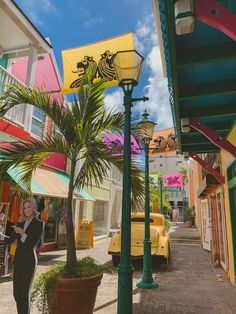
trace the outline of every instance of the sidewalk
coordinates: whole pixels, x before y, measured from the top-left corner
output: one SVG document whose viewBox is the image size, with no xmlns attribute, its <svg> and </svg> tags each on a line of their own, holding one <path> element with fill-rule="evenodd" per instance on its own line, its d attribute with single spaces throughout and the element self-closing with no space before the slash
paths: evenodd
<svg viewBox="0 0 236 314">
<path fill-rule="evenodd" d="M 168 267 L 160 267 L 153 264 L 153 274 L 155 281 L 159 284 L 159 288 L 152 290 L 144 290 L 136 288 L 136 283 L 141 277 L 141 269 L 140 265 L 135 265 L 135 270 L 133 278 L 133 314 L 156 314 L 160 313 L 165 314 L 178 314 L 182 313 L 189 314 L 232 314 L 236 313 L 236 290 L 227 279 L 221 268 L 214 269 L 209 258 L 209 253 L 203 250 L 200 245 L 195 242 L 195 239 L 199 239 L 196 228 L 186 229 L 182 223 L 171 227 L 171 261 Z M 98 292 L 94 313 L 99 314 L 113 314 L 117 313 L 117 272 L 113 274 L 105 274 Z M 103 264 L 112 268 L 111 258 L 107 253 L 110 238 L 95 242 L 95 246 L 93 249 L 80 251 L 77 252 L 78 257 L 89 255 L 93 257 Z M 12 281 L 8 282 L 0 283 L 1 314 L 16 314 L 15 306 L 12 294 Z M 54 251 L 40 254 L 38 271 L 41 271 L 47 265 L 53 262 L 65 260 L 65 251 Z M 34 309 L 31 314 L 39 313 Z M 175 241 L 176 237 L 183 240 Z"/>
</svg>

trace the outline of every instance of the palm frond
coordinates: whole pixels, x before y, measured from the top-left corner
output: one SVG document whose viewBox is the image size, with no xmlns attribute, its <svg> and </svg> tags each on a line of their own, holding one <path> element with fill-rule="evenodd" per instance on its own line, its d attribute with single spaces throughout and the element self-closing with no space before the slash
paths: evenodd
<svg viewBox="0 0 236 314">
<path fill-rule="evenodd" d="M 37 140 L 31 140 L 27 142 L 20 141 L 11 143 L 9 147 L 5 148 L 0 148 L 0 153 L 6 157 L 0 162 L 0 175 L 5 174 L 10 171 L 15 171 L 15 175 L 20 187 L 28 193 L 31 193 L 31 180 L 33 172 L 43 163 L 41 162 L 54 153 L 60 153 L 66 155 L 69 159 L 71 153 L 70 148 L 62 138 L 58 136 L 45 138 L 41 141 Z"/>
<path fill-rule="evenodd" d="M 0 118 L 3 118 L 8 111 L 15 106 L 22 104 L 27 104 L 35 106 L 41 109 L 47 116 L 51 118 L 65 138 L 69 143 L 73 142 L 75 138 L 74 130 L 72 126 L 74 117 L 70 110 L 66 107 L 63 107 L 53 96 L 48 93 L 43 93 L 38 89 L 34 89 L 29 87 L 25 87 L 14 85 L 10 85 L 8 89 L 0 94 L 0 104 L 1 102 L 0 111 Z"/>
<path fill-rule="evenodd" d="M 131 193 L 132 199 L 131 197 L 132 207 L 132 211 L 137 211 L 143 209 L 144 201 L 144 186 L 145 188 L 144 180 L 144 176 L 138 165 L 135 161 L 131 159 Z M 111 159 L 112 164 L 116 166 L 123 175 L 125 175 L 123 172 L 123 156 L 112 156 L 112 161 Z"/>
</svg>

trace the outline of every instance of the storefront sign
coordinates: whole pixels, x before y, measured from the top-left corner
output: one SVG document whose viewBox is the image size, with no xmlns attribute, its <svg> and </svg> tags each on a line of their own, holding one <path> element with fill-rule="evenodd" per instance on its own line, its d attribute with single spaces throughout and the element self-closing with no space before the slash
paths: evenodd
<svg viewBox="0 0 236 314">
<path fill-rule="evenodd" d="M 76 245 L 78 249 L 82 249 L 91 248 L 93 247 L 93 243 L 94 229 L 93 221 L 81 220 L 79 222 L 79 227 L 76 241 Z"/>
<path fill-rule="evenodd" d="M 182 179 L 182 173 L 174 173 L 176 174 L 171 174 L 163 175 L 162 178 L 168 187 L 182 187 L 183 184 Z"/>
</svg>

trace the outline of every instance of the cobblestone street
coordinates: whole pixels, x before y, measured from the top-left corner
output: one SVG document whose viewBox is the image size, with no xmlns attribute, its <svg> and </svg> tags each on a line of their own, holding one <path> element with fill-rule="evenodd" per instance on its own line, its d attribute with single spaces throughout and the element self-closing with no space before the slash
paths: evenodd
<svg viewBox="0 0 236 314">
<path fill-rule="evenodd" d="M 182 313 L 191 314 L 232 314 L 236 313 L 236 291 L 224 274 L 221 268 L 214 269 L 209 258 L 208 252 L 204 251 L 198 242 L 198 236 L 195 228 L 189 229 L 184 228 L 182 224 L 171 227 L 171 237 L 172 241 L 171 250 L 171 260 L 168 267 L 164 266 L 160 267 L 153 265 L 153 273 L 156 281 L 159 285 L 159 289 L 149 290 L 136 289 L 136 282 L 140 279 L 142 266 L 136 264 L 135 268 L 133 286 L 133 304 L 134 314 L 159 313 L 178 314 Z M 98 292 L 94 313 L 101 314 L 115 314 L 117 305 L 117 275 L 115 271 L 114 274 L 105 274 L 101 285 Z M 109 238 L 95 242 L 95 249 L 78 251 L 78 256 L 90 255 L 102 263 L 112 268 L 110 256 L 107 253 Z M 16 314 L 14 301 L 12 295 L 12 282 L 8 281 L 0 284 L 0 298 L 2 301 L 1 314 Z M 55 251 L 41 254 L 39 258 L 39 271 L 43 269 L 48 263 L 65 259 L 65 251 Z M 38 313 L 36 309 L 31 312 L 34 314 Z"/>
</svg>

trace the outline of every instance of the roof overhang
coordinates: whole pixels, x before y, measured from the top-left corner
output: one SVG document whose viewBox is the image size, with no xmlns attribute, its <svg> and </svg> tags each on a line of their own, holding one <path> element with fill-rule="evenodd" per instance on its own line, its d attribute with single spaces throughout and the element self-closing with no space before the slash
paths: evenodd
<svg viewBox="0 0 236 314">
<path fill-rule="evenodd" d="M 225 138 L 228 136 L 235 124 L 236 114 L 236 42 L 231 38 L 221 31 L 200 21 L 195 18 L 195 26 L 193 32 L 188 33 L 181 35 L 176 35 L 176 21 L 174 8 L 175 0 L 165 1 L 163 0 L 153 1 L 158 7 L 158 15 L 154 14 L 156 19 L 159 17 L 159 31 L 161 31 L 163 44 L 160 48 L 165 56 L 165 60 L 168 80 L 168 84 L 170 95 L 170 103 L 173 117 L 175 132 L 179 142 L 179 147 L 182 152 L 194 152 L 199 153 L 218 152 L 219 148 L 212 143 L 209 139 L 190 126 L 189 132 L 185 133 L 181 122 L 185 118 L 192 118 L 197 117 L 205 124 Z M 230 10 L 229 6 L 226 10 Z"/>
<path fill-rule="evenodd" d="M 29 50 L 33 47 L 36 49 L 38 54 L 44 54 L 50 51 L 52 47 L 50 44 L 32 23 L 14 1 L 8 0 L 0 0 L 0 30 L 1 28 L 0 37 L 0 45 L 3 49 L 3 53 L 6 54 L 22 53 Z"/>
</svg>

